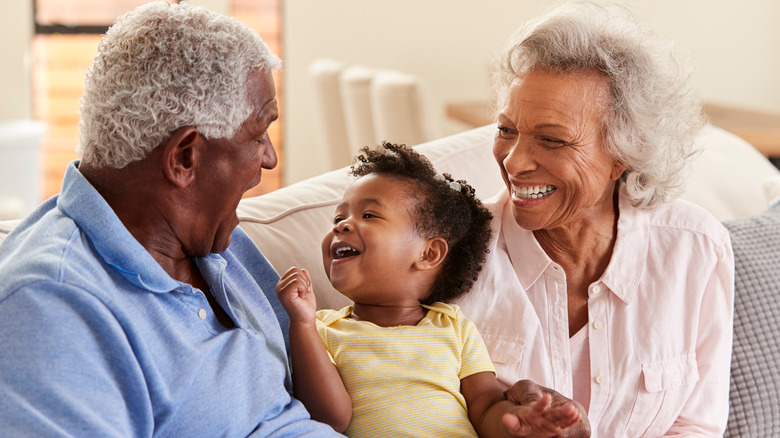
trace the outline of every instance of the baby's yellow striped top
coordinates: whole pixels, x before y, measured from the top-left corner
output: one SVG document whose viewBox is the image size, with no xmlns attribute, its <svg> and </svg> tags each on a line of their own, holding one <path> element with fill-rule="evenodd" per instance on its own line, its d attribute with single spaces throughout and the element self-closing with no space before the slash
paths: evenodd
<svg viewBox="0 0 780 438">
<path fill-rule="evenodd" d="M 463 315 L 458 306 L 439 303 L 427 307 L 427 315 L 416 326 L 381 327 L 369 322 L 350 319 L 352 305 L 339 310 L 322 310 L 317 313 L 319 333 L 333 361 L 337 366 L 353 404 L 352 420 L 345 434 L 350 437 L 394 437 L 476 437 L 475 433 L 468 419 L 465 400 L 460 391 L 460 380 L 472 374 L 494 371 L 488 352 L 474 324 Z"/>
</svg>

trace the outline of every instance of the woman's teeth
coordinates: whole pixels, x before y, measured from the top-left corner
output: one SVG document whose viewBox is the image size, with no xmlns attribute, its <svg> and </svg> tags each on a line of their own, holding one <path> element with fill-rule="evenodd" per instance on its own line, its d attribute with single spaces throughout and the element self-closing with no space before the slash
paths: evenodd
<svg viewBox="0 0 780 438">
<path fill-rule="evenodd" d="M 556 187 L 552 185 L 543 185 L 541 186 L 529 186 L 519 187 L 513 186 L 513 189 L 515 197 L 523 199 L 536 199 L 541 198 L 550 194 L 556 190 Z"/>
</svg>

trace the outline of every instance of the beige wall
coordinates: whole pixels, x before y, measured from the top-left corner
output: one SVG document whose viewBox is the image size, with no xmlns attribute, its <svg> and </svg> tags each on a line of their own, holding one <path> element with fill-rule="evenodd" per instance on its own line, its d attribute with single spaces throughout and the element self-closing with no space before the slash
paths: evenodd
<svg viewBox="0 0 780 438">
<path fill-rule="evenodd" d="M 305 73 L 310 61 L 319 57 L 328 57 L 380 67 L 397 68 L 422 75 L 429 81 L 445 132 L 451 133 L 464 128 L 444 117 L 444 101 L 478 99 L 488 94 L 488 66 L 491 55 L 496 52 L 518 24 L 552 3 L 548 0 L 491 0 L 487 2 L 468 0 L 435 1 L 431 0 L 288 0 L 283 3 L 284 18 L 283 57 L 285 64 L 284 114 L 285 132 L 285 182 L 291 183 L 323 171 L 327 161 L 316 148 L 317 140 L 308 106 L 309 84 Z M 707 100 L 780 113 L 780 28 L 776 23 L 780 13 L 780 2 L 773 0 L 625 0 L 626 4 L 634 8 L 664 33 L 687 46 L 698 65 L 696 77 Z M 30 39 L 33 33 L 30 1 L 4 1 L 0 18 L 0 56 L 5 61 L 0 73 L 0 119 L 32 117 L 29 65 Z M 228 11 L 228 0 L 191 1 L 224 13 Z"/>
<path fill-rule="evenodd" d="M 31 100 L 32 99 L 29 50 L 34 29 L 31 16 L 32 12 L 31 2 L 26 0 L 4 1 L 0 11 L 0 57 L 3 61 L 3 66 L 0 70 L 0 89 L 2 97 L 0 101 L 0 120 L 32 118 Z"/>
<path fill-rule="evenodd" d="M 284 27 L 283 54 L 284 66 L 285 182 L 291 183 L 323 171 L 327 161 L 316 148 L 317 140 L 308 103 L 309 84 L 306 73 L 309 62 L 321 56 L 378 67 L 396 68 L 421 75 L 429 81 L 446 133 L 455 132 L 464 128 L 444 117 L 444 101 L 478 99 L 488 96 L 488 65 L 491 57 L 520 23 L 552 4 L 550 0 L 491 0 L 484 2 L 469 0 L 398 0 L 390 1 L 368 0 L 285 0 L 284 5 Z M 776 22 L 780 14 L 780 2 L 773 0 L 626 0 L 622 1 L 651 22 L 662 33 L 686 46 L 697 64 L 696 78 L 707 100 L 780 113 L 780 27 Z"/>
</svg>

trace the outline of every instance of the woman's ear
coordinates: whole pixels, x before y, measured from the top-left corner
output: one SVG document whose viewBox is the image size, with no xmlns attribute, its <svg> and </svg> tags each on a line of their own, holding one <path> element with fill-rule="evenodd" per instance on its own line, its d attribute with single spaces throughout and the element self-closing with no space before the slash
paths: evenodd
<svg viewBox="0 0 780 438">
<path fill-rule="evenodd" d="M 439 267 L 444 260 L 448 252 L 448 246 L 446 240 L 440 237 L 433 237 L 435 238 L 428 239 L 422 253 L 418 259 L 414 264 L 415 268 L 422 271 L 433 269 Z"/>
<path fill-rule="evenodd" d="M 610 175 L 610 178 L 614 181 L 618 180 L 623 174 L 627 169 L 627 165 L 623 164 L 623 163 L 616 160 L 614 160 L 613 165 L 612 171 Z"/>
<path fill-rule="evenodd" d="M 176 186 L 182 188 L 189 186 L 195 178 L 195 171 L 197 167 L 197 163 L 200 157 L 201 147 L 205 144 L 205 140 L 196 127 L 191 126 L 187 126 L 176 130 L 173 134 L 163 146 L 163 170 L 167 179 Z"/>
</svg>

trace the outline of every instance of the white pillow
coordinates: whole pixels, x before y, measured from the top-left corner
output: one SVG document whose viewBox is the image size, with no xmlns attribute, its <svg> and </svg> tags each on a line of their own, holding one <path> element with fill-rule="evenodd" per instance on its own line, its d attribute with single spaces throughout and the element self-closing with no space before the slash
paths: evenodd
<svg viewBox="0 0 780 438">
<path fill-rule="evenodd" d="M 762 154 L 746 141 L 718 127 L 708 126 L 702 130 L 697 140 L 705 149 L 694 165 L 693 171 L 688 180 L 682 198 L 692 202 L 711 212 L 718 219 L 723 221 L 746 217 L 764 211 L 768 205 L 762 186 L 767 179 L 774 176 L 780 176 L 780 172 Z"/>
<path fill-rule="evenodd" d="M 780 175 L 767 178 L 764 182 L 764 186 L 763 186 L 766 199 L 768 203 L 780 202 Z"/>
</svg>

